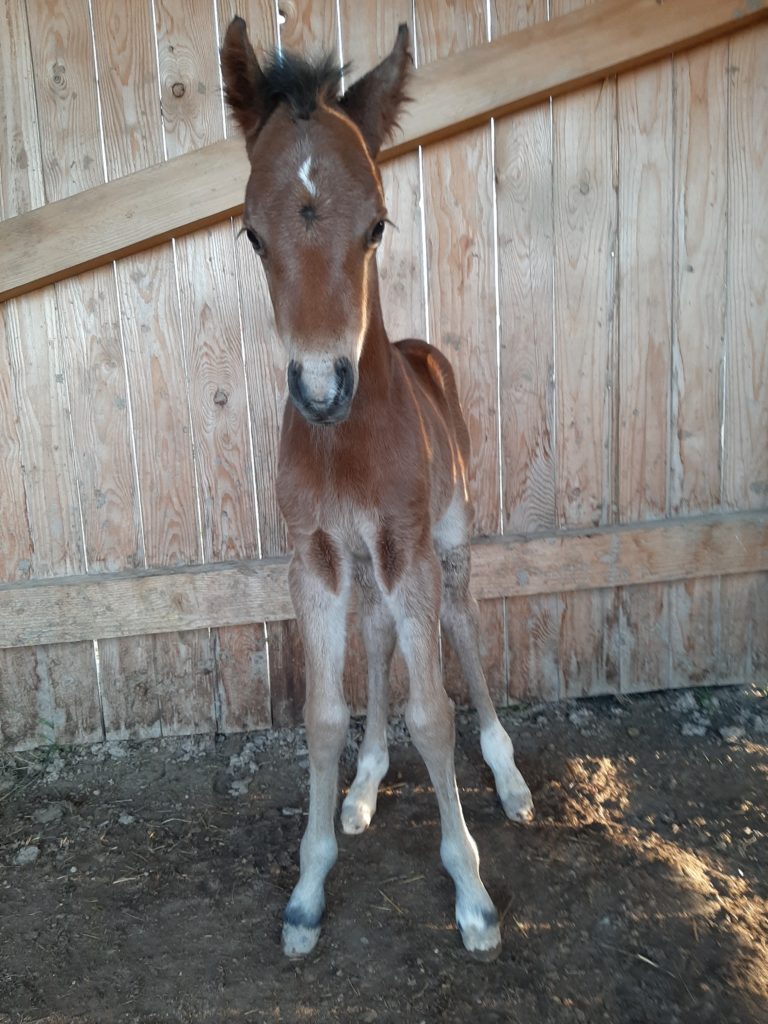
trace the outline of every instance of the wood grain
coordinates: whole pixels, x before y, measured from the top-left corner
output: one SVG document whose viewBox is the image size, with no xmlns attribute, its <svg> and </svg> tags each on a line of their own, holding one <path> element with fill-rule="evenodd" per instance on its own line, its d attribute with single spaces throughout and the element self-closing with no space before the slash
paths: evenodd
<svg viewBox="0 0 768 1024">
<path fill-rule="evenodd" d="M 617 476 L 618 516 L 623 523 L 664 516 L 668 508 L 673 256 L 673 118 L 672 63 L 668 60 L 618 78 L 619 165 L 619 338 Z M 621 687 L 625 693 L 670 686 L 671 661 L 669 592 L 667 587 L 647 587 L 640 590 L 629 590 L 619 594 L 622 638 Z"/>
<path fill-rule="evenodd" d="M 615 130 L 616 108 L 615 82 L 608 78 L 600 84 L 553 102 L 554 284 L 556 517 L 560 527 L 610 523 L 613 519 L 614 398 L 616 294 L 614 257 L 618 227 L 615 188 Z M 580 696 L 613 691 L 617 687 L 613 594 L 571 594 L 563 603 L 558 657 L 561 696 Z M 552 18 L 575 17 L 584 5 L 582 0 L 558 0 L 551 7 Z"/>
<path fill-rule="evenodd" d="M 555 484 L 553 394 L 554 373 L 553 276 L 552 118 L 549 101 L 497 121 L 495 136 L 499 302 L 503 533 L 528 533 L 555 528 Z M 555 700 L 559 695 L 558 647 L 563 602 L 557 595 L 514 599 L 506 602 L 509 685 L 509 695 L 518 698 L 537 693 Z M 547 1 L 495 4 L 493 35 L 504 34 L 547 21 Z"/>
<path fill-rule="evenodd" d="M 193 435 L 191 427 L 176 275 L 172 247 L 163 246 L 117 262 L 115 269 L 133 414 L 137 474 L 144 536 L 145 563 L 150 566 L 180 564 L 201 559 L 199 516 L 192 453 Z M 94 5 L 94 34 L 101 103 L 107 172 L 110 178 L 133 173 L 165 157 L 151 9 L 146 5 L 128 9 L 121 3 L 111 2 Z M 139 690 L 130 702 L 145 709 L 136 722 L 133 735 L 140 736 L 215 728 L 211 641 L 207 629 L 192 635 L 168 635 L 146 639 L 147 654 L 137 660 L 151 663 L 154 690 L 142 704 Z M 102 681 L 107 730 L 128 719 L 119 702 L 126 694 L 125 684 Z M 117 666 L 132 659 L 127 655 L 107 660 Z"/>
<path fill-rule="evenodd" d="M 130 404 L 114 268 L 105 267 L 58 283 L 55 287 L 59 335 L 70 409 L 86 561 L 89 572 L 115 571 L 145 564 L 131 437 Z M 88 4 L 83 0 L 75 4 L 29 1 L 27 9 L 38 74 L 38 118 L 51 155 L 43 168 L 48 201 L 79 193 L 104 180 L 97 93 Z M 106 640 L 98 649 L 99 693 L 106 698 L 108 724 L 114 678 L 110 673 L 120 641 Z M 137 722 L 143 719 L 135 701 L 130 712 Z"/>
<path fill-rule="evenodd" d="M 113 570 L 142 564 L 143 556 L 131 444 L 129 410 L 116 288 L 111 266 L 58 283 L 55 288 L 58 327 L 71 421 L 88 571 Z M 29 0 L 27 8 L 38 87 L 38 121 L 48 154 L 42 166 L 46 195 L 50 202 L 83 191 L 105 180 L 99 133 L 99 116 L 87 1 L 58 3 Z"/>
<path fill-rule="evenodd" d="M 681 0 L 603 0 L 598 4 L 549 24 L 532 28 L 453 57 L 420 72 L 410 88 L 415 101 L 403 116 L 402 137 L 382 155 L 386 158 L 467 129 L 494 116 L 500 116 L 656 58 L 753 23 L 768 15 L 767 0 Z M 33 213 L 17 223 L 0 227 L 0 300 L 221 220 L 242 208 L 245 166 L 241 146 L 228 140 L 153 169 L 129 181 L 101 186 L 92 198 L 71 197 L 59 209 Z M 140 117 L 155 104 L 150 90 L 142 90 L 128 124 L 131 148 L 138 155 L 147 148 L 141 133 L 134 129 Z M 116 14 L 102 15 L 102 3 L 94 11 L 107 32 L 113 31 L 116 51 L 127 46 L 124 24 Z M 108 128 L 119 128 L 114 100 L 104 106 Z M 70 240 L 76 228 L 82 231 L 81 243 L 73 254 Z"/>
<path fill-rule="evenodd" d="M 0 35 L 0 212 L 3 218 L 20 214 L 44 202 L 41 173 L 29 173 L 30 165 L 39 171 L 42 161 L 39 137 L 25 6 L 7 5 Z M 19 301 L 12 300 L 0 306 L 0 483 L 3 495 L 3 514 L 0 518 L 0 579 L 10 581 L 28 578 L 32 570 L 33 541 L 27 515 L 22 438 L 14 403 L 11 345 L 7 322 Z M 0 650 L 0 728 L 1 745 L 10 748 L 32 745 L 37 741 L 39 722 L 36 687 L 30 683 L 36 679 L 36 653 L 33 648 Z M 30 125 L 34 130 L 27 132 L 20 125 Z"/>
<path fill-rule="evenodd" d="M 722 460 L 721 439 L 726 297 L 727 185 L 728 41 L 721 41 L 674 58 L 674 226 L 669 510 L 672 515 L 706 512 L 720 506 Z M 671 686 L 713 682 L 721 679 L 720 583 L 718 579 L 691 580 L 668 588 L 671 631 Z"/>
<path fill-rule="evenodd" d="M 11 496 L 22 502 L 18 511 L 27 521 L 26 531 L 18 519 L 13 527 L 25 549 L 24 533 L 28 534 L 29 560 L 20 564 L 11 547 L 11 555 L 30 576 L 50 576 L 85 571 L 86 561 L 73 440 L 70 385 L 66 370 L 66 343 L 59 326 L 57 298 L 52 287 L 7 304 L 3 310 L 6 363 L 5 389 L 17 422 L 10 432 L 10 457 L 19 459 L 10 474 Z M 17 144 L 0 159 L 0 176 L 16 184 L 4 203 L 6 214 L 23 212 L 9 207 L 12 202 L 27 201 L 65 185 L 68 152 L 58 165 L 56 115 L 63 110 L 65 120 L 78 84 L 78 59 L 82 58 L 82 33 L 78 34 L 71 77 L 57 59 L 60 49 L 50 62 L 43 61 L 41 51 L 51 39 L 29 31 L 34 22 L 34 4 L 25 23 L 22 16 L 7 22 L 19 60 L 15 68 L 28 74 L 13 84 L 28 99 L 16 100 L 6 114 L 28 111 L 36 94 L 39 149 L 28 140 L 23 151 Z M 24 710 L 10 727 L 16 744 L 33 745 L 40 742 L 40 729 L 45 719 L 61 742 L 71 742 L 81 736 L 88 742 L 103 738 L 94 645 L 87 641 L 62 650 L 39 648 L 27 655 L 11 654 L 5 667 L 16 671 L 24 665 L 26 673 L 9 675 L 12 703 Z M 46 88 L 60 78 L 59 96 Z M 58 11 L 50 10 L 48 18 L 55 29 Z M 69 11 L 70 22 L 77 22 L 77 9 Z M 21 185 L 22 173 L 28 179 L 25 187 Z M 11 524 L 17 517 L 9 510 Z M 73 680 L 80 686 L 73 694 Z"/>
<path fill-rule="evenodd" d="M 745 36 L 734 36 L 730 41 L 728 153 L 729 164 L 727 277 L 729 290 L 726 323 L 725 413 L 724 417 L 722 501 L 725 508 L 765 508 L 768 502 L 768 304 L 766 300 L 765 255 L 768 249 L 768 29 L 761 25 Z M 721 605 L 724 671 L 731 667 L 736 678 L 746 665 L 747 672 L 764 682 L 768 675 L 768 618 L 764 615 L 768 577 L 756 574 L 747 580 L 723 581 Z"/>
<path fill-rule="evenodd" d="M 284 19 L 279 28 L 280 43 L 283 48 L 310 56 L 325 52 L 339 53 L 339 42 L 336 0 L 280 0 L 280 11 Z"/>
<path fill-rule="evenodd" d="M 178 239 L 174 251 L 179 294 L 181 338 L 188 377 L 190 417 L 194 440 L 195 476 L 201 517 L 202 557 L 205 562 L 256 557 L 260 553 L 248 397 L 243 352 L 234 231 L 230 221 Z M 166 152 L 173 157 L 225 137 L 214 12 L 210 4 L 163 0 L 155 9 L 160 81 L 164 96 L 163 123 Z M 262 714 L 269 706 L 268 680 L 264 662 L 264 628 L 225 629 L 210 637 L 215 669 L 214 682 L 218 732 L 230 732 L 234 727 L 250 729 L 269 724 Z"/>
</svg>

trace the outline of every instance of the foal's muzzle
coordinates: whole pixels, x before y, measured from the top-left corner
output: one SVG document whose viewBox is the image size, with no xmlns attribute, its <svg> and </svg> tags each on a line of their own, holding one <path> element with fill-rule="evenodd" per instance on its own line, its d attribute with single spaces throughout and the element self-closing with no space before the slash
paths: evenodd
<svg viewBox="0 0 768 1024">
<path fill-rule="evenodd" d="M 350 360 L 344 356 L 335 360 L 331 372 L 325 375 L 312 374 L 312 379 L 309 383 L 305 377 L 303 364 L 292 360 L 289 364 L 287 370 L 289 394 L 298 411 L 311 423 L 329 425 L 344 421 L 348 416 L 356 386 L 355 370 Z"/>
</svg>

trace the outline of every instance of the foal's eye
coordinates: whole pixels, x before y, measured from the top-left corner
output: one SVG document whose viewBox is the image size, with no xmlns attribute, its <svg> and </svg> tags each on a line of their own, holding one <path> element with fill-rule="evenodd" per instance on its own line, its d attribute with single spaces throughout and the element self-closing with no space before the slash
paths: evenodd
<svg viewBox="0 0 768 1024">
<path fill-rule="evenodd" d="M 372 247 L 378 246 L 382 239 L 385 227 L 385 220 L 378 220 L 370 229 L 368 235 L 368 245 Z"/>
<path fill-rule="evenodd" d="M 255 252 L 260 255 L 264 255 L 265 249 L 261 239 L 251 228 L 246 228 L 245 233 Z"/>
</svg>

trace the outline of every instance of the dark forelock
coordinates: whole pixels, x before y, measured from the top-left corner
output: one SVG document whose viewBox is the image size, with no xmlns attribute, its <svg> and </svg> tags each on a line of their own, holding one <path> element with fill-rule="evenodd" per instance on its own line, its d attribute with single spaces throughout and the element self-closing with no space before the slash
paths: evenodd
<svg viewBox="0 0 768 1024">
<path fill-rule="evenodd" d="M 297 55 L 274 50 L 269 57 L 264 72 L 270 97 L 276 102 L 285 101 L 296 118 L 308 119 L 320 101 L 332 101 L 337 98 L 344 70 L 332 54 L 325 54 L 312 63 Z"/>
</svg>

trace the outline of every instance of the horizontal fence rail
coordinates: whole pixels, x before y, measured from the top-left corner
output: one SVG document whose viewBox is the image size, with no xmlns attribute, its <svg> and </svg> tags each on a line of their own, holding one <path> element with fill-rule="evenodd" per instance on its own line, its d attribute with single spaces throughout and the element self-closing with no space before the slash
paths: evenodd
<svg viewBox="0 0 768 1024">
<path fill-rule="evenodd" d="M 602 0 L 578 11 L 448 57 L 418 70 L 408 90 L 414 101 L 403 114 L 401 136 L 381 155 L 383 160 L 463 131 L 490 118 L 530 106 L 549 96 L 555 96 L 747 26 L 768 15 L 767 0 Z M 0 223 L 0 300 L 5 300 L 211 224 L 241 211 L 247 167 L 241 138 L 232 138 L 115 180 Z"/>
<path fill-rule="evenodd" d="M 100 639 L 293 619 L 294 613 L 288 590 L 288 557 L 93 576 L 80 576 L 0 585 L 0 648 Z M 708 516 L 520 538 L 487 538 L 473 544 L 472 591 L 478 599 L 525 596 L 665 582 L 768 570 L 768 512 Z"/>
</svg>

